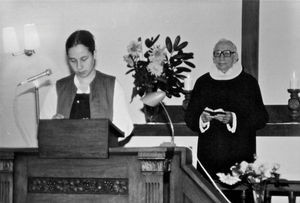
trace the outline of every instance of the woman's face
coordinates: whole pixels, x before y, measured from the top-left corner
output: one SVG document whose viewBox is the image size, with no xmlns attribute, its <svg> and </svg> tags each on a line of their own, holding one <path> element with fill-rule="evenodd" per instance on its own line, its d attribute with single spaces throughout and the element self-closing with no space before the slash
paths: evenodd
<svg viewBox="0 0 300 203">
<path fill-rule="evenodd" d="M 218 69 L 224 73 L 226 73 L 233 65 L 237 60 L 237 56 L 233 49 L 233 48 L 230 44 L 226 43 L 220 43 L 218 44 L 217 44 L 214 50 L 214 52 L 218 52 L 222 54 L 221 55 L 213 57 L 213 61 Z M 226 52 L 230 51 L 231 52 L 230 55 L 228 55 L 224 54 L 224 50 Z"/>
<path fill-rule="evenodd" d="M 87 47 L 81 44 L 79 44 L 68 49 L 68 62 L 72 69 L 78 77 L 83 78 L 85 78 L 91 75 L 91 73 L 95 72 L 95 63 L 94 54 L 89 51 Z"/>
</svg>

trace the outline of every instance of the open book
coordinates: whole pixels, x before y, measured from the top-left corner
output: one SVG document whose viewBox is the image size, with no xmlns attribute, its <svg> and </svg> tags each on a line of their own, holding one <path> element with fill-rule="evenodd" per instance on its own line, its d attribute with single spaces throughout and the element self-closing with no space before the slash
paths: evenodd
<svg viewBox="0 0 300 203">
<path fill-rule="evenodd" d="M 212 116 L 221 115 L 225 115 L 226 114 L 224 110 L 220 108 L 221 109 L 216 109 L 214 110 L 207 107 L 204 109 L 204 112 L 209 113 L 211 117 Z"/>
</svg>

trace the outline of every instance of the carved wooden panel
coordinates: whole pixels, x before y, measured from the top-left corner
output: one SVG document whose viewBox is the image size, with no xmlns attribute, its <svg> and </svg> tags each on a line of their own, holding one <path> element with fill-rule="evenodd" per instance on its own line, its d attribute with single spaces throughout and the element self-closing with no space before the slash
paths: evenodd
<svg viewBox="0 0 300 203">
<path fill-rule="evenodd" d="M 164 152 L 140 152 L 138 155 L 138 159 L 140 160 L 141 166 L 141 171 L 144 172 L 160 172 L 169 171 L 170 167 L 170 160 L 166 158 L 166 153 Z"/>
<path fill-rule="evenodd" d="M 145 184 L 146 192 L 146 199 L 145 197 L 146 203 L 156 203 L 161 202 L 163 198 L 162 197 L 162 193 L 160 189 L 161 185 L 160 183 L 156 182 L 149 182 Z"/>
<path fill-rule="evenodd" d="M 0 202 L 3 203 L 9 203 L 10 201 L 10 188 L 11 186 L 9 181 L 3 180 L 5 181 L 0 180 Z"/>
<path fill-rule="evenodd" d="M 177 147 L 170 153 L 170 148 L 160 147 L 153 148 L 110 148 L 110 154 L 109 159 L 48 159 L 40 158 L 37 149 L 11 149 L 11 151 L 16 150 L 15 157 L 11 156 L 0 156 L 0 161 L 3 160 L 13 159 L 13 173 L 7 172 L 0 172 L 0 183 L 2 180 L 2 192 L 9 194 L 5 189 L 10 188 L 10 196 L 0 197 L 1 203 L 7 203 L 7 198 L 10 198 L 8 203 L 18 203 L 65 202 L 80 203 L 85 202 L 110 203 L 161 203 L 170 202 L 174 203 L 209 202 L 222 203 L 224 199 L 202 176 L 198 176 L 195 169 L 191 166 L 191 153 L 187 148 Z M 145 171 L 141 171 L 143 162 L 148 166 L 144 166 Z M 108 188 L 99 194 L 100 188 Z M 10 164 L 4 164 L 6 170 Z M 67 191 L 76 191 L 76 193 L 67 193 Z M 97 180 L 104 184 L 96 184 Z M 183 199 L 183 193 L 188 197 Z M 110 195 L 103 192 L 112 192 Z M 88 191 L 92 193 L 79 193 Z M 5 181 L 9 182 L 9 188 L 6 182 Z M 12 190 L 14 194 L 12 200 Z"/>
<path fill-rule="evenodd" d="M 162 171 L 160 172 L 164 171 L 164 164 L 165 166 L 164 161 L 147 161 L 143 160 L 142 162 L 141 160 L 141 171 L 145 172 L 156 171 L 154 172 Z"/>
<path fill-rule="evenodd" d="M 13 180 L 12 182 L 13 166 L 13 160 L 9 159 L 6 158 L 8 157 L 4 157 L 4 159 L 0 159 L 0 203 L 11 203 L 13 202 L 12 198 Z M 3 155 L 2 153 L 1 155 Z"/>
<path fill-rule="evenodd" d="M 70 178 L 48 177 L 28 177 L 28 193 L 52 193 L 83 194 L 103 194 L 124 195 L 128 195 L 128 179 L 122 178 Z"/>
<path fill-rule="evenodd" d="M 13 160 L 12 160 L 2 159 L 4 160 L 0 160 L 0 172 L 13 172 Z"/>
<path fill-rule="evenodd" d="M 145 195 L 145 203 L 163 203 L 164 201 L 164 189 L 166 192 L 166 189 L 164 185 L 164 177 L 170 170 L 170 165 L 171 161 L 172 160 L 167 157 L 167 152 L 158 150 L 156 151 L 147 151 L 139 152 L 138 154 L 138 158 L 140 162 L 141 166 L 141 171 L 144 176 L 144 181 Z M 168 200 L 168 195 L 166 195 L 166 200 Z"/>
</svg>

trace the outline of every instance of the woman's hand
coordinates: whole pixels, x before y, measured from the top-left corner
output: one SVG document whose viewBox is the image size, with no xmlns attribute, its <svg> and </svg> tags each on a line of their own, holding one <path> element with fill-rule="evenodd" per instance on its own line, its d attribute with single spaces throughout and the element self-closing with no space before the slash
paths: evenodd
<svg viewBox="0 0 300 203">
<path fill-rule="evenodd" d="M 54 119 L 64 119 L 64 116 L 60 114 L 56 114 L 51 118 Z"/>
</svg>

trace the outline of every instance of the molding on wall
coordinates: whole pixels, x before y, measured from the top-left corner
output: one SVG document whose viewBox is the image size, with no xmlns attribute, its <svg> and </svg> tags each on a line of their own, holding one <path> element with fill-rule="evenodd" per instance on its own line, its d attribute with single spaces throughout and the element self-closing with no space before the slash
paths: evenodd
<svg viewBox="0 0 300 203">
<path fill-rule="evenodd" d="M 258 66 L 259 60 L 258 55 L 259 57 L 259 0 L 243 0 L 242 7 L 242 36 L 241 59 L 242 65 L 245 71 L 249 73 L 255 77 L 257 80 L 258 78 L 258 71 L 259 67 Z"/>
<path fill-rule="evenodd" d="M 300 117 L 295 118 L 297 119 L 292 119 L 290 112 L 287 105 L 266 105 L 266 108 L 269 114 L 270 119 L 266 126 L 262 129 L 257 131 L 257 136 L 300 136 Z M 135 124 L 134 132 L 134 136 L 170 136 L 168 121 L 163 119 L 163 117 L 157 117 L 160 119 L 153 123 L 141 124 Z M 198 136 L 198 133 L 194 132 L 187 127 L 184 121 L 184 111 L 182 106 L 166 106 L 169 113 L 174 124 L 174 128 L 175 136 Z"/>
</svg>

